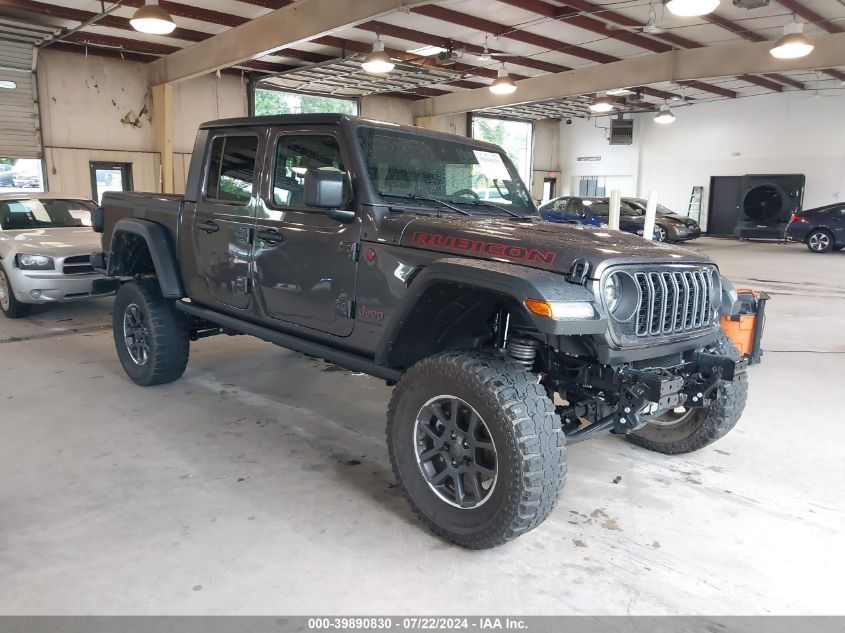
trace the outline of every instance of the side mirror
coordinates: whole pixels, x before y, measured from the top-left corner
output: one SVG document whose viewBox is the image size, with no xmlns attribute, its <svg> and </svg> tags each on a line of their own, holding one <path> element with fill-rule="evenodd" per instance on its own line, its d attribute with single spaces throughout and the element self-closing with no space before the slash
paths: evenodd
<svg viewBox="0 0 845 633">
<path fill-rule="evenodd" d="M 331 170 L 318 170 L 310 169 L 305 173 L 304 188 L 304 201 L 306 206 L 326 209 L 328 217 L 335 220 L 346 222 L 352 222 L 356 216 L 354 211 L 340 209 L 345 199 L 344 193 L 345 173 Z"/>
</svg>

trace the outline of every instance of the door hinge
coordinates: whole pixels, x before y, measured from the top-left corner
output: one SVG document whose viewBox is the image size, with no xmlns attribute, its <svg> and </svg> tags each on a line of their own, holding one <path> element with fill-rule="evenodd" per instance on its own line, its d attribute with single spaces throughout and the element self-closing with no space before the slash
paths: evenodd
<svg viewBox="0 0 845 633">
<path fill-rule="evenodd" d="M 357 242 L 352 245 L 351 256 L 352 261 L 359 262 L 359 258 L 361 249 L 360 243 Z"/>
</svg>

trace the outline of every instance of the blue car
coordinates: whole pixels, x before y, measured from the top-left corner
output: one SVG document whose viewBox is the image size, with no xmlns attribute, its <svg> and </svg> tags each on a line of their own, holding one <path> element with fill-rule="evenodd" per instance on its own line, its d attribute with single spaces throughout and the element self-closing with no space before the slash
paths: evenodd
<svg viewBox="0 0 845 633">
<path fill-rule="evenodd" d="M 609 198 L 565 196 L 553 199 L 539 207 L 542 219 L 553 222 L 573 222 L 588 226 L 605 227 L 609 213 Z M 643 232 L 644 219 L 636 209 L 623 201 L 621 205 L 620 222 L 620 230 L 641 236 Z M 658 242 L 660 237 L 656 226 L 653 239 Z"/>
</svg>

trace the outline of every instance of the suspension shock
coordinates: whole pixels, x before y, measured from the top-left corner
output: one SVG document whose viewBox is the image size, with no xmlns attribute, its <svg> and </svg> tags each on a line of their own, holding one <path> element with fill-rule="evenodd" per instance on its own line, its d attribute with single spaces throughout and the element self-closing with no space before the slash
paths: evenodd
<svg viewBox="0 0 845 633">
<path fill-rule="evenodd" d="M 510 357 L 521 364 L 527 369 L 532 369 L 537 353 L 537 341 L 531 338 L 516 336 L 511 336 L 507 342 L 507 352 Z"/>
</svg>

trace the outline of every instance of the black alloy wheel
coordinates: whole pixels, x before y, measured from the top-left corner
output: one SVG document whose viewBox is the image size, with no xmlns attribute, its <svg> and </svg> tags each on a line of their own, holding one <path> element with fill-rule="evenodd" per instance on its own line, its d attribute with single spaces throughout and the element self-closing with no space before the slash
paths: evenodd
<svg viewBox="0 0 845 633">
<path fill-rule="evenodd" d="M 423 476 L 437 496 L 450 505 L 460 508 L 475 508 L 487 501 L 495 488 L 497 477 L 497 453 L 490 431 L 481 417 L 467 402 L 455 396 L 443 395 L 433 398 L 424 404 L 417 415 L 414 434 L 418 465 Z"/>
</svg>

